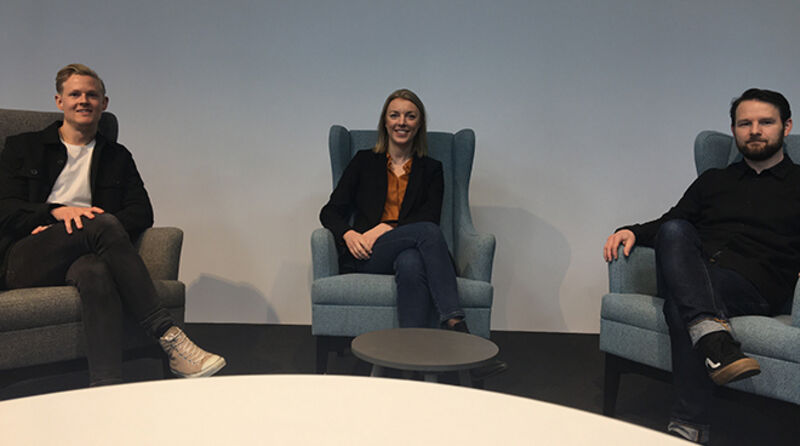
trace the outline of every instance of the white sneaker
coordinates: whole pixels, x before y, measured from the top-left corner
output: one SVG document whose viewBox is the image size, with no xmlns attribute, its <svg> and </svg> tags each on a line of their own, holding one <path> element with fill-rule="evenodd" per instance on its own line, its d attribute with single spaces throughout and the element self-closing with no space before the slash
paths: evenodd
<svg viewBox="0 0 800 446">
<path fill-rule="evenodd" d="M 212 376 L 220 370 L 227 364 L 223 357 L 205 351 L 192 342 L 180 328 L 176 326 L 172 326 L 159 340 L 162 347 L 169 358 L 171 371 L 177 376 L 186 378 L 203 377 Z"/>
</svg>

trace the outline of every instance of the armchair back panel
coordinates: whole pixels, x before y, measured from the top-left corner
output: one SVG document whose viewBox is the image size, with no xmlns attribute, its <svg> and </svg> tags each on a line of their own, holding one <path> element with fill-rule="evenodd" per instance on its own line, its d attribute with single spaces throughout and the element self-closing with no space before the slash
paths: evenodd
<svg viewBox="0 0 800 446">
<path fill-rule="evenodd" d="M 62 112 L 51 112 L 4 109 L 0 109 L 0 152 L 4 150 L 7 137 L 26 132 L 37 131 L 44 129 L 55 121 L 64 119 Z M 106 138 L 112 141 L 116 141 L 118 136 L 118 122 L 116 116 L 109 112 L 104 112 L 99 123 L 99 132 Z"/>
<path fill-rule="evenodd" d="M 694 148 L 694 153 L 696 169 L 698 176 L 707 170 L 713 168 L 723 168 L 734 162 L 738 162 L 742 157 L 738 149 L 732 136 L 714 131 L 701 131 L 695 139 Z M 788 135 L 784 140 L 784 147 L 791 160 L 796 163 L 800 162 L 800 135 Z"/>
</svg>

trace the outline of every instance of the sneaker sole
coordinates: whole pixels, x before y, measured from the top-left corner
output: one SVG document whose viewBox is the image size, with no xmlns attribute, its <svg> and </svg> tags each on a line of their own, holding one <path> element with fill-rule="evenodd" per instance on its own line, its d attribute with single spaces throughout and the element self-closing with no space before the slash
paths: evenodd
<svg viewBox="0 0 800 446">
<path fill-rule="evenodd" d="M 220 357 L 220 359 L 212 364 L 208 367 L 193 374 L 183 374 L 172 369 L 173 374 L 179 377 L 186 378 L 192 378 L 207 377 L 212 376 L 218 372 L 226 366 L 226 362 L 224 358 Z"/>
<path fill-rule="evenodd" d="M 760 367 L 757 361 L 751 358 L 742 358 L 717 371 L 710 374 L 712 381 L 717 385 L 723 385 L 760 374 Z"/>
</svg>

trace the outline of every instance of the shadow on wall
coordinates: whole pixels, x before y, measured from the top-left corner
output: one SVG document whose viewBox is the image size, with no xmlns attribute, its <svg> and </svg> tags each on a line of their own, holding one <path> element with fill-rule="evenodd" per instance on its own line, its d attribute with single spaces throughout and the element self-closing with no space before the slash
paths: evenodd
<svg viewBox="0 0 800 446">
<path fill-rule="evenodd" d="M 195 320 L 198 315 L 201 320 L 203 315 L 214 314 L 214 322 L 262 323 L 266 320 L 277 320 L 276 314 L 274 309 L 260 291 L 250 284 L 241 282 L 237 283 L 209 274 L 202 274 L 188 286 L 187 295 L 191 299 L 187 299 L 186 316 L 187 321 Z"/>
<path fill-rule="evenodd" d="M 564 235 L 553 226 L 524 209 L 511 207 L 473 206 L 472 211 L 475 226 L 479 232 L 493 233 L 497 240 L 497 245 L 492 280 L 495 290 L 492 318 L 492 327 L 496 329 L 558 331 L 567 329 L 560 301 L 559 292 L 571 259 L 571 250 Z"/>
</svg>

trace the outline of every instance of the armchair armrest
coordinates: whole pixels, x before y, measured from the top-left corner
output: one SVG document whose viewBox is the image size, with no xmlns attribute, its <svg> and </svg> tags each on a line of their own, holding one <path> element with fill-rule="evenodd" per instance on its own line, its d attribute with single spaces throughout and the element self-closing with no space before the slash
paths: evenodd
<svg viewBox="0 0 800 446">
<path fill-rule="evenodd" d="M 487 282 L 491 281 L 494 253 L 495 255 L 496 241 L 494 234 L 482 234 L 462 226 L 459 230 L 457 236 L 457 246 L 455 262 L 458 275 L 460 277 Z"/>
<path fill-rule="evenodd" d="M 609 288 L 611 293 L 635 293 L 657 296 L 657 289 L 655 263 L 655 253 L 653 249 L 645 246 L 634 246 L 629 256 L 625 257 L 623 253 L 624 246 L 620 245 L 618 252 L 618 259 L 609 263 L 608 267 L 609 273 Z"/>
<path fill-rule="evenodd" d="M 177 280 L 183 239 L 183 232 L 181 229 L 172 227 L 159 227 L 155 228 L 150 228 L 144 231 L 134 245 L 145 264 L 153 280 Z"/>
<path fill-rule="evenodd" d="M 338 255 L 335 243 L 334 237 L 331 231 L 325 228 L 319 228 L 312 232 L 311 240 L 311 244 L 313 271 L 313 278 L 314 280 L 339 274 Z"/>
</svg>

